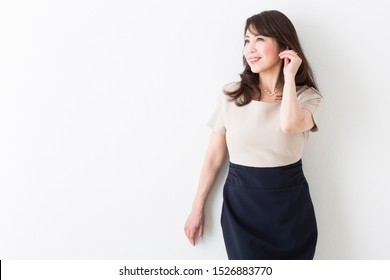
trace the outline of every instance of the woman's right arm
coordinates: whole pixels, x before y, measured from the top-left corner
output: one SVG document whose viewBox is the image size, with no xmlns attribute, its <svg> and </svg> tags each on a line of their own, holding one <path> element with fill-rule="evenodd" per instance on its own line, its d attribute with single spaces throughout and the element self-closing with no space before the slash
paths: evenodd
<svg viewBox="0 0 390 280">
<path fill-rule="evenodd" d="M 203 165 L 201 171 L 198 187 L 192 207 L 192 211 L 187 219 L 185 226 L 185 233 L 190 242 L 194 246 L 195 244 L 195 239 L 197 234 L 201 238 L 203 237 L 204 223 L 204 208 L 207 197 L 214 184 L 222 165 L 224 162 L 227 154 L 226 135 L 213 132 L 211 136 Z"/>
</svg>

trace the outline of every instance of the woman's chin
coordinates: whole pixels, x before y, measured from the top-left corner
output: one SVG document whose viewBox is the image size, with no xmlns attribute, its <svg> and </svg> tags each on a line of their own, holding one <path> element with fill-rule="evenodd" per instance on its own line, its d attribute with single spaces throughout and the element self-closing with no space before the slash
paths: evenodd
<svg viewBox="0 0 390 280">
<path fill-rule="evenodd" d="M 260 73 L 260 69 L 257 67 L 251 67 L 251 71 L 254 73 Z"/>
</svg>

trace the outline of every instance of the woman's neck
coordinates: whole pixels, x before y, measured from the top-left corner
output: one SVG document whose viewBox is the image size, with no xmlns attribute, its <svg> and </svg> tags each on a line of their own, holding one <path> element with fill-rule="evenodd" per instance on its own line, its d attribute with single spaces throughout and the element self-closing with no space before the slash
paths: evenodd
<svg viewBox="0 0 390 280">
<path fill-rule="evenodd" d="M 279 69 L 277 72 L 275 71 L 270 72 L 272 71 L 263 72 L 259 73 L 260 88 L 265 89 L 269 91 L 273 91 L 279 86 L 278 83 Z"/>
</svg>

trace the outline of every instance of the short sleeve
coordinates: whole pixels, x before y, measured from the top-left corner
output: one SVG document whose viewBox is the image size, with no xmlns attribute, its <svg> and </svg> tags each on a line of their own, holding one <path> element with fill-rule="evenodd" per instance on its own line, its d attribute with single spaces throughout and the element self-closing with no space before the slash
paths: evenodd
<svg viewBox="0 0 390 280">
<path fill-rule="evenodd" d="M 224 134 L 226 133 L 225 120 L 224 113 L 225 115 L 226 103 L 227 101 L 225 93 L 221 93 L 218 98 L 216 106 L 212 115 L 207 124 L 214 132 L 220 134 Z"/>
<path fill-rule="evenodd" d="M 321 105 L 323 99 L 319 92 L 314 88 L 312 87 L 306 87 L 298 96 L 298 101 L 301 107 L 308 110 L 312 115 L 314 123 L 314 127 L 309 131 L 313 131 L 312 132 L 318 131 L 318 117 Z"/>
</svg>

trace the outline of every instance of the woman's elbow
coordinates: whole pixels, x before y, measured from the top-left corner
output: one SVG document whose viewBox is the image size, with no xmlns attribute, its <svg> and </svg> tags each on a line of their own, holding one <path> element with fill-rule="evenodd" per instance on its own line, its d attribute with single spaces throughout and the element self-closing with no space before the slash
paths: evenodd
<svg viewBox="0 0 390 280">
<path fill-rule="evenodd" d="M 292 134 L 296 134 L 298 132 L 296 126 L 293 125 L 289 123 L 284 123 L 286 124 L 281 124 L 281 128 L 282 132 L 289 135 Z"/>
<path fill-rule="evenodd" d="M 214 154 L 211 160 L 213 166 L 217 169 L 219 169 L 223 164 L 226 158 L 226 152 L 222 151 L 221 151 L 218 153 Z"/>
<path fill-rule="evenodd" d="M 313 128 L 316 125 L 313 123 L 307 123 L 301 122 L 303 123 L 295 123 L 297 124 L 292 123 L 286 124 L 282 124 L 281 127 L 282 132 L 288 135 L 296 134 L 304 132 L 309 130 Z"/>
</svg>

